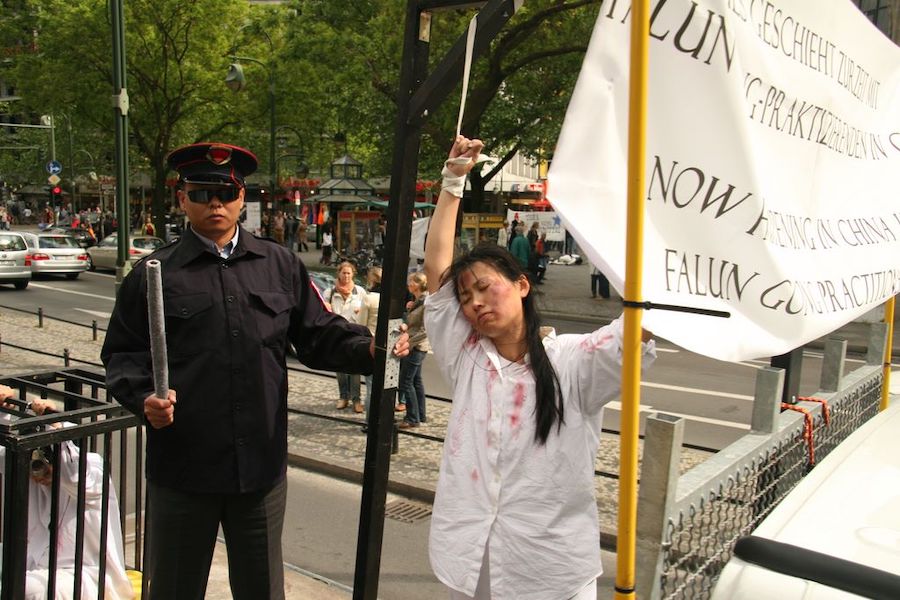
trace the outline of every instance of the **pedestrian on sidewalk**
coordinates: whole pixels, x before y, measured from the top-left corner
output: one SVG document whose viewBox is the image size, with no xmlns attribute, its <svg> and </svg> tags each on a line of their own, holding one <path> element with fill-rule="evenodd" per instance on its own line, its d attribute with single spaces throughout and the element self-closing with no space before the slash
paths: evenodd
<svg viewBox="0 0 900 600">
<path fill-rule="evenodd" d="M 508 226 L 508 221 L 504 220 L 501 228 L 498 229 L 497 241 L 497 245 L 504 248 L 508 248 L 509 239 Z"/>
<path fill-rule="evenodd" d="M 365 327 L 328 312 L 298 257 L 273 241 L 255 236 L 237 224 L 245 199 L 245 177 L 257 169 L 257 157 L 243 148 L 221 144 L 199 143 L 177 149 L 168 155 L 169 166 L 179 174 L 177 197 L 191 225 L 179 239 L 150 255 L 161 263 L 171 390 L 165 399 L 154 396 L 147 307 L 146 260 L 137 262 L 122 283 L 101 353 L 106 370 L 108 389 L 115 399 L 147 423 L 148 553 L 144 577 L 149 580 L 149 600 L 203 599 L 220 525 L 227 544 L 231 590 L 234 600 L 284 599 L 282 536 L 286 496 L 287 438 L 287 378 L 286 353 L 290 344 L 302 363 L 312 368 L 357 373 L 371 372 L 374 362 L 374 340 Z M 409 349 L 404 333 L 393 352 L 402 357 Z"/>
<path fill-rule="evenodd" d="M 407 288 L 414 298 L 407 303 L 406 320 L 410 342 L 410 353 L 401 361 L 399 390 L 403 395 L 406 408 L 406 416 L 399 426 L 403 429 L 417 427 L 422 423 L 427 422 L 425 389 L 422 377 L 422 364 L 427 353 L 431 350 L 424 324 L 425 302 L 428 295 L 427 288 L 427 279 L 423 271 L 408 275 Z"/>
<path fill-rule="evenodd" d="M 323 297 L 329 304 L 333 313 L 341 315 L 351 323 L 366 324 L 368 311 L 367 306 L 365 289 L 353 282 L 357 272 L 355 266 L 348 261 L 344 261 L 338 266 L 337 280 L 334 285 L 324 290 Z M 364 410 L 360 394 L 360 374 L 352 372 L 336 372 L 339 394 L 336 407 L 340 411 L 352 405 L 354 413 L 360 414 Z"/>
<path fill-rule="evenodd" d="M 284 212 L 280 210 L 277 210 L 274 215 L 271 222 L 272 234 L 273 239 L 280 245 L 284 246 L 285 238 L 285 219 Z"/>
<path fill-rule="evenodd" d="M 484 144 L 458 135 L 444 167 L 442 188 L 426 242 L 425 267 L 429 290 L 425 319 L 434 354 L 452 389 L 453 399 L 433 509 L 429 545 L 431 564 L 439 580 L 449 588 L 451 599 L 596 598 L 596 579 L 601 572 L 598 520 L 594 488 L 594 462 L 600 439 L 602 407 L 619 394 L 623 332 L 621 319 L 586 335 L 558 335 L 541 327 L 531 283 L 520 263 L 496 244 L 482 244 L 454 261 L 453 248 L 456 222 L 466 175 L 473 166 Z M 647 331 L 642 346 L 646 367 L 656 353 Z"/>
<path fill-rule="evenodd" d="M 328 217 L 323 227 L 321 242 L 322 255 L 320 261 L 321 264 L 330 265 L 331 261 L 333 246 L 333 231 L 331 217 Z"/>
<path fill-rule="evenodd" d="M 298 228 L 297 232 L 298 238 L 298 252 L 308 252 L 309 250 L 307 239 L 308 224 L 305 219 L 301 218 L 298 224 Z"/>
<path fill-rule="evenodd" d="M 591 290 L 592 298 L 596 298 L 598 294 L 604 299 L 610 299 L 610 291 L 609 282 L 605 275 L 598 268 L 592 264 L 591 279 Z"/>
</svg>

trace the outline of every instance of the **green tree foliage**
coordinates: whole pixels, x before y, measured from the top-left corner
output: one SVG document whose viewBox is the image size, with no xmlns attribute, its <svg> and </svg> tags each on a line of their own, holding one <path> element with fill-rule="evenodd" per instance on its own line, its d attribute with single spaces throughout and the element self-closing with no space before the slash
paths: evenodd
<svg viewBox="0 0 900 600">
<path fill-rule="evenodd" d="M 197 4 L 170 0 L 131 0 L 125 4 L 126 34 L 127 84 L 130 107 L 128 114 L 132 167 L 145 168 L 152 173 L 154 214 L 161 216 L 167 191 L 165 156 L 172 147 L 213 136 L 252 111 L 231 96 L 222 82 L 229 60 L 224 56 L 238 27 L 222 27 L 222 23 L 241 23 L 248 14 L 247 4 L 225 0 L 206 0 Z M 99 163 L 113 161 L 112 62 L 111 26 L 106 4 L 85 0 L 43 0 L 31 3 L 37 34 L 37 53 L 17 56 L 13 75 L 26 108 L 35 114 L 50 113 L 66 116 L 71 122 L 75 147 L 89 150 Z"/>
<path fill-rule="evenodd" d="M 41 165 L 49 158 L 48 133 L 42 130 L 9 127 L 0 129 L 0 179 L 8 185 L 16 187 L 40 180 L 43 172 Z M 34 16 L 31 12 L 27 2 L 7 0 L 0 4 L 0 77 L 6 85 L 7 97 L 17 98 L 19 94 L 18 90 L 10 79 L 10 68 L 21 56 L 35 51 L 33 31 Z M 0 101 L 0 122 L 19 122 L 20 102 L 16 100 Z"/>
<path fill-rule="evenodd" d="M 482 137 L 493 155 L 509 158 L 517 151 L 536 160 L 551 155 L 599 8 L 600 0 L 527 0 L 492 43 L 488 51 L 473 66 L 462 130 L 465 135 Z M 330 108 L 332 122 L 348 131 L 356 156 L 378 172 L 389 171 L 390 149 L 396 115 L 396 98 L 407 0 L 358 0 L 349 4 L 323 0 L 297 0 L 293 5 L 306 21 L 314 23 L 316 38 L 312 45 L 304 37 L 290 39 L 285 52 L 310 58 L 317 67 L 320 89 L 307 91 L 323 106 Z M 455 127 L 459 106 L 459 88 L 423 126 L 421 172 L 437 173 Z M 446 10 L 433 13 L 430 56 L 434 66 L 465 31 L 474 10 Z M 475 175 L 472 188 L 478 197 L 483 193 L 483 186 L 497 171 Z"/>
<path fill-rule="evenodd" d="M 367 176 L 389 173 L 396 116 L 396 100 L 407 0 L 295 0 L 268 7 L 230 0 L 179 1 L 171 0 L 129 0 L 125 5 L 131 172 L 140 169 L 152 172 L 153 214 L 160 215 L 167 196 L 165 154 L 180 144 L 212 139 L 244 145 L 258 153 L 261 173 L 268 173 L 269 111 L 269 77 L 275 80 L 279 154 L 302 154 L 315 172 L 325 170 L 330 161 L 347 150 L 366 165 Z M 535 159 L 551 154 L 599 7 L 599 0 L 528 0 L 474 65 L 462 133 L 483 138 L 492 154 L 501 157 L 518 151 Z M 4 77 L 14 78 L 24 111 L 35 117 L 51 113 L 69 118 L 58 122 L 71 127 L 75 149 L 89 150 L 100 168 L 113 159 L 112 64 L 111 32 L 107 4 L 90 0 L 18 0 L 14 3 L 26 22 L 3 19 L 0 36 L 22 38 L 22 31 L 36 31 L 37 52 L 18 54 Z M 456 121 L 460 88 L 424 123 L 421 173 L 437 173 Z M 431 62 L 436 64 L 466 28 L 474 9 L 435 12 L 432 19 Z M 223 78 L 234 56 L 256 59 L 242 60 L 247 86 L 235 94 L 225 87 Z M 296 156 L 277 161 L 280 174 L 289 174 L 299 161 Z M 474 177 L 476 194 L 493 173 Z"/>
</svg>

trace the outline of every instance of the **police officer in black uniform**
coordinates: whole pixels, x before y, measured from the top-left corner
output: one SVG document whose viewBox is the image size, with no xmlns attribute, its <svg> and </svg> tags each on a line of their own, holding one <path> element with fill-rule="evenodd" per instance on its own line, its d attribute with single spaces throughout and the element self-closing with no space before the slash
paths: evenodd
<svg viewBox="0 0 900 600">
<path fill-rule="evenodd" d="M 365 325 L 355 325 L 327 311 L 311 285 L 305 266 L 288 250 L 271 240 L 256 237 L 237 224 L 244 202 L 244 177 L 256 170 L 257 158 L 249 151 L 232 145 L 203 143 L 178 148 L 168 155 L 169 166 L 179 173 L 178 199 L 191 225 L 181 238 L 150 255 L 161 262 L 170 382 L 169 398 L 156 398 L 153 392 L 144 264 L 140 261 L 123 281 L 100 356 L 107 369 L 107 384 L 115 399 L 148 422 L 146 474 L 149 488 L 148 535 L 149 550 L 146 573 L 150 599 L 203 599 L 218 529 L 221 525 L 227 542 L 230 579 L 234 599 L 284 598 L 281 539 L 286 495 L 287 374 L 284 356 L 290 343 L 303 363 L 313 368 L 366 374 L 372 371 L 374 342 Z M 409 352 L 405 334 L 393 351 L 397 356 Z"/>
</svg>

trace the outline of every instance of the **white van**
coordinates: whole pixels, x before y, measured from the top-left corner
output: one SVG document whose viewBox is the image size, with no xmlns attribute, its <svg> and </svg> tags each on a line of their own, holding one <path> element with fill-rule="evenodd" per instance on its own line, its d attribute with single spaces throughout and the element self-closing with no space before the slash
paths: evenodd
<svg viewBox="0 0 900 600">
<path fill-rule="evenodd" d="M 713 592 L 713 600 L 757 600 L 767 598 L 782 600 L 845 600 L 863 598 L 900 598 L 900 402 L 871 419 L 840 444 L 797 485 L 748 538 L 742 538 L 735 547 L 734 556 L 725 567 Z"/>
</svg>

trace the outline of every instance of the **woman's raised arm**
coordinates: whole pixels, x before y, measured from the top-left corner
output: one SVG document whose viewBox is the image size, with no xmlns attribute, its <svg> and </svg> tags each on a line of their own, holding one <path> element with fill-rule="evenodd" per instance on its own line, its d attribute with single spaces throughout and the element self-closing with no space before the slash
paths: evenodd
<svg viewBox="0 0 900 600">
<path fill-rule="evenodd" d="M 448 159 L 442 172 L 443 178 L 442 187 L 435 210 L 431 218 L 428 235 L 426 239 L 424 269 L 427 278 L 428 292 L 437 292 L 441 283 L 440 279 L 452 262 L 457 214 L 464 187 L 466 175 L 474 165 L 484 143 L 479 140 L 472 140 L 458 135 L 449 153 Z"/>
</svg>

